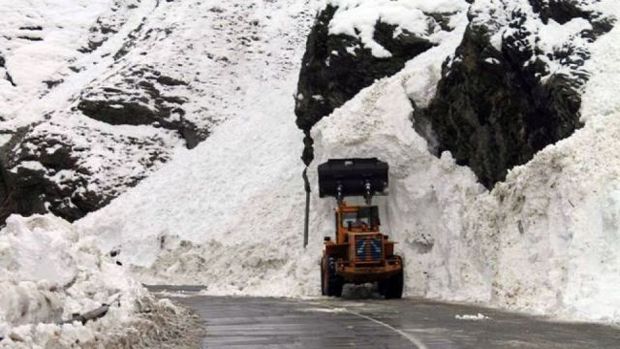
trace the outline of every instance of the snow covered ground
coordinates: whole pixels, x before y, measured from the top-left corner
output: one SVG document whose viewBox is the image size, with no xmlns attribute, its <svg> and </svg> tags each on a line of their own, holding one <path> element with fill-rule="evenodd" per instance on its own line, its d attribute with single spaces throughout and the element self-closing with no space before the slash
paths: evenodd
<svg viewBox="0 0 620 349">
<path fill-rule="evenodd" d="M 190 151 L 178 151 L 170 162 L 109 205 L 70 226 L 50 217 L 14 218 L 0 236 L 0 281 L 30 299 L 45 305 L 21 318 L 15 310 L 20 301 L 2 297 L 8 311 L 0 314 L 0 335 L 23 333 L 24 344 L 38 341 L 40 330 L 61 341 L 74 340 L 80 332 L 92 340 L 102 328 L 130 322 L 144 290 L 120 271 L 126 268 L 143 283 L 205 284 L 208 293 L 277 296 L 315 296 L 319 294 L 319 261 L 323 235 L 331 234 L 333 201 L 317 199 L 316 165 L 331 157 L 375 155 L 391 163 L 390 196 L 376 200 L 383 208 L 384 228 L 399 244 L 396 249 L 406 258 L 406 295 L 470 302 L 573 319 L 620 322 L 619 272 L 620 228 L 620 158 L 615 151 L 620 134 L 620 107 L 617 103 L 620 27 L 595 42 L 586 68 L 592 75 L 585 92 L 582 113 L 586 126 L 571 137 L 538 153 L 530 163 L 512 170 L 505 181 L 490 192 L 482 187 L 468 168 L 457 166 L 448 152 L 437 158 L 429 152 L 427 142 L 411 128 L 412 99 L 421 107 L 432 97 L 445 58 L 454 52 L 468 23 L 464 9 L 452 19 L 457 28 L 434 48 L 413 59 L 398 75 L 378 81 L 317 125 L 313 131 L 316 158 L 310 172 L 313 188 L 310 246 L 302 248 L 304 191 L 301 176 L 302 133 L 295 127 L 293 110 L 296 80 L 307 34 L 317 3 L 309 0 L 283 0 L 275 2 L 243 2 L 189 1 L 153 14 L 151 27 L 168 21 L 177 33 L 168 39 L 178 51 L 156 51 L 158 45 L 144 46 L 166 70 L 195 80 L 202 90 L 185 91 L 195 113 L 214 111 L 218 118 L 208 139 Z M 112 300 L 118 295 L 129 300 L 112 309 L 108 320 L 84 326 L 31 325 L 37 321 L 56 322 L 75 312 Z M 63 266 L 49 271 L 50 281 L 37 283 L 41 271 L 28 263 L 43 245 L 27 239 L 34 235 L 59 246 L 50 265 Z M 227 25 L 239 17 L 261 26 L 261 40 L 252 39 L 252 30 L 236 32 Z M 203 63 L 173 70 L 172 57 L 216 57 Z M 596 5 L 620 18 L 620 6 L 609 0 Z M 91 86 L 105 85 L 106 79 L 95 74 L 98 64 L 83 71 L 99 79 Z M 213 45 L 239 34 L 232 46 Z M 129 61 L 143 55 L 139 49 L 122 58 Z M 218 28 L 225 33 L 212 38 L 212 28 Z M 200 16 L 210 16 L 205 27 Z M 143 1 L 137 11 L 147 11 Z M 127 132 L 138 132 L 128 125 Z"/>
</svg>

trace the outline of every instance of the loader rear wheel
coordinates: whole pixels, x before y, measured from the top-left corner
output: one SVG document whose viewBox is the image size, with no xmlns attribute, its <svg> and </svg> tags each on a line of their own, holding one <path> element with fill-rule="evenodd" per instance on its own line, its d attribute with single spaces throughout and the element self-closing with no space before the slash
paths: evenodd
<svg viewBox="0 0 620 349">
<path fill-rule="evenodd" d="M 341 297 L 344 283 L 344 281 L 342 277 L 336 274 L 336 259 L 332 256 L 325 258 L 324 256 L 322 263 L 322 273 L 321 277 L 322 285 L 322 294 L 329 296 Z"/>
</svg>

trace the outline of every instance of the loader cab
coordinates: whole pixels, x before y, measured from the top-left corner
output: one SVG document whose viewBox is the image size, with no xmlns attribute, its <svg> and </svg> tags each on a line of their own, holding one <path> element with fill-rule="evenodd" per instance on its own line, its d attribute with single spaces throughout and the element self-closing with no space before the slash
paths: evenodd
<svg viewBox="0 0 620 349">
<path fill-rule="evenodd" d="M 380 223 L 378 206 L 349 206 L 344 202 L 342 202 L 336 211 L 335 217 L 336 221 L 336 232 L 338 244 L 348 241 L 348 233 L 363 232 L 378 232 Z"/>
<path fill-rule="evenodd" d="M 377 206 L 369 206 L 367 207 L 348 207 L 348 210 L 343 211 L 340 216 L 340 226 L 349 230 L 352 228 L 358 227 L 361 225 L 376 229 L 380 224 Z"/>
</svg>

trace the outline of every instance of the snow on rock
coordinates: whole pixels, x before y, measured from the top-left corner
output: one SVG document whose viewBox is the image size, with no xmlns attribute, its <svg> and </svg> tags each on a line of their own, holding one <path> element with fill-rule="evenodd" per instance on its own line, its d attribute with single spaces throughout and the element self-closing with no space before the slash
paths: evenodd
<svg viewBox="0 0 620 349">
<path fill-rule="evenodd" d="M 375 28 L 378 21 L 395 27 L 395 37 L 405 31 L 412 35 L 419 37 L 428 37 L 431 42 L 437 42 L 446 35 L 434 17 L 428 14 L 452 14 L 464 11 L 467 7 L 466 1 L 445 1 L 447 0 L 429 2 L 422 0 L 408 1 L 373 0 L 369 1 L 353 0 L 329 0 L 327 4 L 337 8 L 336 12 L 329 24 L 329 35 L 346 35 L 360 39 L 364 46 L 372 51 L 373 56 L 380 58 L 388 58 L 392 56 L 391 52 L 375 40 Z"/>
<path fill-rule="evenodd" d="M 402 69 L 406 62 L 444 41 L 453 37 L 453 31 L 459 23 L 466 19 L 466 13 L 469 5 L 465 0 L 432 2 L 424 1 L 334 1 L 327 1 L 324 8 L 318 14 L 313 27 L 308 36 L 306 51 L 303 58 L 298 83 L 295 109 L 297 125 L 307 133 L 314 124 L 353 97 L 362 89 L 369 86 L 377 79 L 393 75 Z M 309 143 L 305 150 L 304 161 L 309 162 L 311 158 L 311 148 Z"/>
<path fill-rule="evenodd" d="M 14 88 L 0 89 L 0 96 L 8 96 L 0 123 L 0 133 L 10 136 L 0 150 L 0 163 L 9 170 L 3 174 L 0 196 L 3 203 L 0 216 L 2 221 L 12 213 L 29 214 L 52 212 L 66 219 L 73 220 L 103 205 L 129 185 L 133 185 L 170 157 L 181 141 L 167 130 L 158 131 L 142 127 L 110 127 L 100 122 L 93 122 L 79 113 L 74 112 L 76 97 L 92 80 L 110 69 L 110 54 L 122 46 L 125 37 L 138 25 L 151 9 L 154 2 L 126 0 L 81 2 L 60 6 L 57 1 L 37 0 L 26 4 L 19 3 L 6 26 L 21 26 L 42 31 L 45 35 L 41 41 L 12 40 L 7 45 L 5 56 L 7 69 L 11 76 L 16 75 Z M 20 163 L 36 160 L 44 166 L 35 170 Z M 34 74 L 37 68 L 51 66 L 55 68 L 43 74 Z M 39 53 L 25 58 L 20 56 L 24 50 L 33 50 Z M 24 74 L 28 81 L 19 78 L 19 74 Z M 14 91 L 20 99 L 10 97 Z M 61 57 L 49 56 L 60 52 Z"/>
<path fill-rule="evenodd" d="M 5 198 L 0 215 L 2 219 L 14 212 L 25 215 L 50 211 L 69 220 L 74 220 L 93 210 L 106 204 L 111 198 L 120 194 L 123 189 L 136 183 L 170 157 L 169 151 L 161 149 L 166 146 L 173 147 L 178 141 L 172 132 L 165 133 L 155 132 L 149 127 L 124 129 L 120 126 L 98 125 L 94 128 L 90 127 L 94 122 L 87 119 L 72 120 L 74 116 L 66 115 L 67 122 L 50 122 L 43 125 L 37 125 L 21 132 L 0 151 L 0 158 L 7 169 L 2 178 L 5 187 L 0 191 Z"/>
<path fill-rule="evenodd" d="M 169 335 L 171 330 L 163 328 L 162 320 L 167 319 L 173 327 L 179 327 L 173 322 L 186 321 L 184 313 L 166 301 L 157 301 L 136 281 L 127 276 L 123 269 L 101 253 L 88 238 L 81 238 L 74 227 L 61 219 L 51 216 L 35 216 L 28 218 L 12 215 L 7 221 L 7 225 L 0 233 L 0 348 L 22 348 L 67 347 L 78 343 L 81 348 L 97 347 L 101 345 L 109 345 L 117 347 L 138 347 Z M 109 305 L 107 313 L 100 319 L 85 323 L 71 320 L 75 314 L 81 315 L 104 306 Z M 134 340 L 126 337 L 136 330 L 143 331 L 144 339 Z M 152 329 L 163 330 L 162 335 L 153 335 Z"/>
<path fill-rule="evenodd" d="M 433 144 L 433 151 L 438 155 L 445 150 L 450 151 L 459 165 L 469 166 L 487 188 L 491 189 L 496 183 L 504 180 L 508 170 L 531 160 L 534 154 L 545 147 L 569 136 L 581 126 L 579 115 L 583 88 L 589 76 L 584 64 L 591 57 L 590 50 L 594 42 L 613 27 L 614 16 L 604 10 L 604 3 L 596 1 L 491 1 L 481 0 L 473 3 L 469 11 L 470 22 L 461 43 L 442 70 L 442 77 L 432 99 L 416 105 L 417 130 Z"/>
</svg>

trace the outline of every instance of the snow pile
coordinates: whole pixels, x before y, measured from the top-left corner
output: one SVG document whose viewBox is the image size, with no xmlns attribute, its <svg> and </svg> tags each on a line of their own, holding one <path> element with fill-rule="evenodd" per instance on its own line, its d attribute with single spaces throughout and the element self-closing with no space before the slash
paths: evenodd
<svg viewBox="0 0 620 349">
<path fill-rule="evenodd" d="M 620 321 L 619 307 L 620 183 L 620 158 L 616 152 L 620 129 L 617 77 L 619 27 L 590 46 L 593 58 L 585 68 L 593 75 L 586 88 L 582 113 L 588 124 L 571 137 L 538 153 L 530 163 L 512 170 L 504 182 L 488 193 L 468 168 L 457 166 L 448 152 L 437 158 L 430 154 L 427 142 L 411 128 L 411 99 L 424 106 L 433 95 L 443 61 L 457 48 L 467 24 L 465 12 L 454 16 L 455 29 L 438 46 L 416 57 L 396 76 L 378 81 L 330 116 L 321 120 L 313 131 L 317 156 L 310 172 L 313 189 L 310 244 L 307 250 L 302 249 L 303 202 L 302 165 L 297 157 L 302 148 L 302 136 L 293 123 L 291 92 L 294 88 L 295 70 L 287 70 L 277 78 L 247 80 L 246 104 L 235 111 L 236 115 L 220 125 L 207 140 L 191 152 L 183 153 L 128 193 L 77 223 L 78 228 L 95 238 L 104 251 L 117 251 L 117 259 L 147 282 L 202 283 L 209 293 L 284 296 L 319 295 L 319 262 L 322 236 L 332 234 L 332 201 L 316 199 L 316 164 L 334 157 L 377 156 L 391 164 L 390 196 L 376 200 L 383 208 L 383 230 L 399 242 L 396 249 L 406 258 L 406 295 L 474 302 L 511 309 L 550 314 L 567 318 Z M 609 13 L 620 17 L 620 6 L 608 0 L 599 4 Z M 290 27 L 295 20 L 281 11 L 275 17 L 282 28 Z M 300 39 L 293 50 L 299 60 L 303 46 Z M 293 1 L 289 4 L 305 8 L 300 2 Z M 303 33 L 291 31 L 292 35 L 302 37 Z"/>
<path fill-rule="evenodd" d="M 212 292 L 298 295 L 314 293 L 318 275 L 297 267 L 301 265 L 313 265 L 321 247 L 315 243 L 312 254 L 303 255 L 300 237 L 304 198 L 303 187 L 299 182 L 303 166 L 299 159 L 303 146 L 302 133 L 295 127 L 291 94 L 294 89 L 307 34 L 315 8 L 313 2 L 292 0 L 273 3 L 264 31 L 274 33 L 268 50 L 279 53 L 266 74 L 254 61 L 246 62 L 254 71 L 244 77 L 241 94 L 246 102 L 232 109 L 235 115 L 215 128 L 211 136 L 192 151 L 180 153 L 158 172 L 105 208 L 88 216 L 77 224 L 79 228 L 94 236 L 105 251 L 119 250 L 118 261 L 134 267 L 146 282 L 205 283 Z M 291 283 L 290 273 L 297 275 L 298 281 Z M 291 284 L 287 289 L 282 289 L 283 284 Z M 275 35 L 285 31 L 287 36 Z"/>
<path fill-rule="evenodd" d="M 464 12 L 469 5 L 464 1 L 451 1 L 445 0 L 432 2 L 421 0 L 400 0 L 396 1 L 384 0 L 363 1 L 359 0 L 329 0 L 328 4 L 337 8 L 333 18 L 329 25 L 329 35 L 336 35 L 341 34 L 359 38 L 366 47 L 372 51 L 373 56 L 381 58 L 387 58 L 393 55 L 374 39 L 375 27 L 378 21 L 396 27 L 394 35 L 398 36 L 405 31 L 417 37 L 427 38 L 434 43 L 438 43 L 447 35 L 435 18 L 428 13 L 443 14 L 448 17 Z M 448 18 L 448 22 L 452 22 L 453 18 Z"/>
<path fill-rule="evenodd" d="M 0 347 L 22 348 L 45 347 L 68 347 L 77 343 L 82 347 L 95 347 L 102 344 L 111 344 L 128 335 L 131 328 L 147 330 L 161 325 L 149 320 L 139 313 L 150 310 L 161 315 L 177 311 L 175 307 L 162 301 L 154 301 L 140 284 L 127 276 L 125 272 L 108 257 L 104 257 L 89 239 L 80 239 L 75 227 L 62 220 L 51 216 L 34 216 L 29 219 L 11 215 L 6 226 L 0 233 Z M 99 320 L 83 324 L 79 321 L 71 321 L 75 313 L 81 315 L 100 308 L 104 305 L 109 305 L 108 313 Z M 150 335 L 145 335 L 145 342 Z"/>
<path fill-rule="evenodd" d="M 479 313 L 475 315 L 471 314 L 465 314 L 461 315 L 459 314 L 455 315 L 455 319 L 459 320 L 472 321 L 479 321 L 491 319 L 488 317 L 481 313 Z"/>
</svg>

